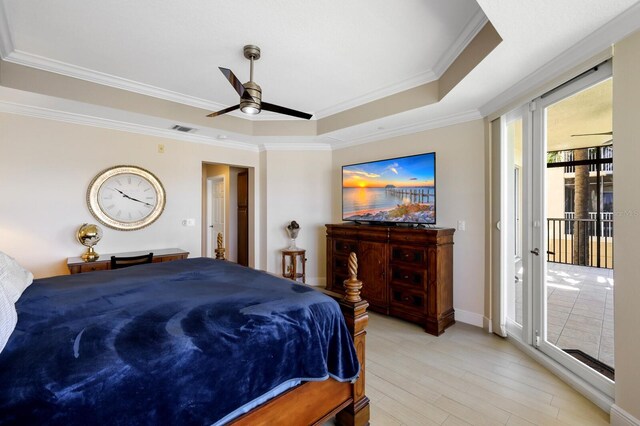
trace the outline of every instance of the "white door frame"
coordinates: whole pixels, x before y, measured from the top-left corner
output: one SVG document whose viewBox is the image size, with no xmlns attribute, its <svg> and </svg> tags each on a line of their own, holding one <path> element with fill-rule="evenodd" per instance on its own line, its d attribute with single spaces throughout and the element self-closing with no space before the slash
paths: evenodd
<svg viewBox="0 0 640 426">
<path fill-rule="evenodd" d="M 222 208 L 223 224 L 222 232 L 223 236 L 223 240 L 226 246 L 226 220 L 227 222 L 226 213 L 226 184 L 224 175 L 219 175 L 215 176 L 207 177 L 207 187 L 206 198 L 207 196 L 206 223 L 207 243 L 205 256 L 210 257 L 215 257 L 215 253 L 214 251 L 217 245 L 216 239 L 213 236 L 212 229 L 214 225 L 212 220 L 213 216 L 213 196 L 214 184 L 222 182 L 225 192 L 222 200 L 223 206 Z"/>
</svg>

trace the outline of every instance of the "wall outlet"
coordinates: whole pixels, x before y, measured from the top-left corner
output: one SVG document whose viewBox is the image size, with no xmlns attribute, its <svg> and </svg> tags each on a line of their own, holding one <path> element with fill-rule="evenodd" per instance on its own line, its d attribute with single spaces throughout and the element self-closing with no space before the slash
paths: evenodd
<svg viewBox="0 0 640 426">
<path fill-rule="evenodd" d="M 158 153 L 162 154 L 165 153 L 165 145 L 163 144 L 158 144 Z"/>
<path fill-rule="evenodd" d="M 187 219 L 182 220 L 182 225 L 184 226 L 191 227 L 195 226 L 195 219 L 191 218 Z"/>
<path fill-rule="evenodd" d="M 460 231 L 465 231 L 466 229 L 466 222 L 463 220 L 458 220 L 457 225 L 457 229 Z"/>
</svg>

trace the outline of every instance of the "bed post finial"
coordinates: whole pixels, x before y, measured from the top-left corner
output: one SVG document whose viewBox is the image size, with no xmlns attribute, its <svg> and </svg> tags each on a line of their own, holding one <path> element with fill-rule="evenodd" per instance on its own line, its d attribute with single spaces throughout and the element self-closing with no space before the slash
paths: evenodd
<svg viewBox="0 0 640 426">
<path fill-rule="evenodd" d="M 222 233 L 218 233 L 217 236 L 217 247 L 215 250 L 215 257 L 216 259 L 225 260 L 225 249 L 223 246 L 223 238 Z"/>
<path fill-rule="evenodd" d="M 357 257 L 355 253 L 351 252 L 349 256 L 348 264 L 348 268 L 349 278 L 344 281 L 344 286 L 346 290 L 344 299 L 349 302 L 358 302 L 362 300 L 360 295 L 360 291 L 362 287 L 362 281 L 357 279 L 357 270 L 358 266 L 357 261 Z"/>
</svg>

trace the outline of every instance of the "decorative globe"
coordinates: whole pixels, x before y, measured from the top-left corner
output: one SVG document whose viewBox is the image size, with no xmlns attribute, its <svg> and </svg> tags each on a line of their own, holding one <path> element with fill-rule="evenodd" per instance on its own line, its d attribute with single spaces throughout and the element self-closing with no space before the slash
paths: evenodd
<svg viewBox="0 0 640 426">
<path fill-rule="evenodd" d="M 93 247 L 101 240 L 103 233 L 101 228 L 94 224 L 86 224 L 81 225 L 77 232 L 76 237 L 80 243 L 88 248 L 87 252 L 82 255 L 82 259 L 87 262 L 98 260 L 99 256 L 94 250 Z"/>
</svg>

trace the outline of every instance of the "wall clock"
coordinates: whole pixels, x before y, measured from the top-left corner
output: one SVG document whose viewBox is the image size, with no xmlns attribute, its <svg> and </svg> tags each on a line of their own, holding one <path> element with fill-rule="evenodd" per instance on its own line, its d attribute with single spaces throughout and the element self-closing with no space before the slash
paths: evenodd
<svg viewBox="0 0 640 426">
<path fill-rule="evenodd" d="M 164 210 L 166 197 L 164 188 L 158 178 L 150 172 L 142 168 L 134 166 L 115 166 L 99 173 L 91 182 L 87 191 L 87 203 L 90 211 L 97 220 L 108 227 L 119 230 L 135 230 L 143 228 L 157 220 Z"/>
</svg>

